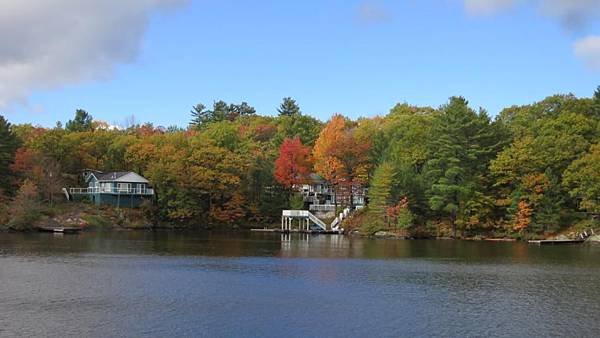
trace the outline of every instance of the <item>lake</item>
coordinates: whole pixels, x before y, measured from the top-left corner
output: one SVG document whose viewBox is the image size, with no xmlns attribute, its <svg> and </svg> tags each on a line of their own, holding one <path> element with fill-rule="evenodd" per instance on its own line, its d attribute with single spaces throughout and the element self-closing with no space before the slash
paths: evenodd
<svg viewBox="0 0 600 338">
<path fill-rule="evenodd" d="M 0 233 L 0 336 L 105 337 L 160 337 L 171 336 L 326 337 L 499 336 L 597 336 L 600 331 L 600 245 L 590 244 L 567 246 L 534 246 L 526 244 L 438 240 L 411 241 L 352 238 L 335 235 L 301 235 L 283 236 L 279 234 L 160 231 L 153 232 L 133 231 L 69 235 Z"/>
</svg>

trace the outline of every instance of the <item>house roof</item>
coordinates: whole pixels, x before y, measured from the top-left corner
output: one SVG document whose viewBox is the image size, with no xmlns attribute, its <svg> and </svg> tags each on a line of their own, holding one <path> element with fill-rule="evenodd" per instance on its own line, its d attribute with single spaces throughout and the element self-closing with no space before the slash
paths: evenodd
<svg viewBox="0 0 600 338">
<path fill-rule="evenodd" d="M 313 183 L 322 183 L 326 181 L 319 175 L 315 173 L 311 173 L 310 175 L 309 173 L 309 178 L 312 184 Z"/>
<path fill-rule="evenodd" d="M 108 172 L 106 173 L 101 173 L 97 175 L 95 173 L 96 178 L 100 181 L 108 181 L 117 180 L 122 177 L 126 175 L 131 172 Z"/>
<path fill-rule="evenodd" d="M 140 175 L 134 172 L 129 171 L 123 172 L 108 172 L 104 173 L 99 171 L 90 171 L 93 176 L 99 181 L 108 182 L 116 182 L 139 183 L 149 183 L 149 181 Z"/>
</svg>

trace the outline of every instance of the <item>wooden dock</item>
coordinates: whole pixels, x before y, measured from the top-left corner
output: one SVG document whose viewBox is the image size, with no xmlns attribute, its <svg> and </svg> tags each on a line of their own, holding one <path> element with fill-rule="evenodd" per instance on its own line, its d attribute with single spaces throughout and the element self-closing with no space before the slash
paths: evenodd
<svg viewBox="0 0 600 338">
<path fill-rule="evenodd" d="M 557 239 L 553 240 L 529 240 L 528 242 L 529 244 L 544 245 L 557 245 L 576 244 L 580 244 L 585 242 L 585 239 Z"/>
<path fill-rule="evenodd" d="M 252 232 L 275 233 L 292 233 L 313 234 L 340 234 L 340 232 L 336 230 L 305 230 L 299 229 L 301 230 L 295 229 L 290 230 L 272 229 L 266 229 L 257 228 L 249 230 Z"/>
<path fill-rule="evenodd" d="M 84 229 L 81 227 L 38 227 L 38 231 L 43 232 L 59 233 L 63 233 L 72 234 L 81 232 Z"/>
</svg>

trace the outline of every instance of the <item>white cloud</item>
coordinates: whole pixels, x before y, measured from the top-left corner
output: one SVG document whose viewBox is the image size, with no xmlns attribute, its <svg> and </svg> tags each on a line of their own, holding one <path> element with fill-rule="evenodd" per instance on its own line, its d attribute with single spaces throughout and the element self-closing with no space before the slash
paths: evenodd
<svg viewBox="0 0 600 338">
<path fill-rule="evenodd" d="M 576 30 L 580 33 L 585 31 L 585 27 L 587 23 L 600 18 L 600 0 L 464 0 L 465 10 L 472 15 L 492 15 L 520 4 L 533 4 L 538 10 L 540 14 L 558 20 L 567 31 L 572 32 Z M 600 70 L 600 36 L 590 36 L 575 42 L 573 46 L 575 55 L 582 60 L 589 68 Z"/>
<path fill-rule="evenodd" d="M 587 21 L 593 20 L 595 18 L 600 17 L 600 0 L 464 0 L 465 9 L 469 14 L 477 16 L 484 15 L 491 15 L 515 7 L 516 5 L 530 3 L 537 7 L 542 15 L 557 18 L 567 29 L 577 29 L 584 25 Z"/>
<path fill-rule="evenodd" d="M 465 8 L 469 14 L 477 16 L 482 15 L 489 15 L 494 14 L 498 12 L 503 11 L 512 7 L 517 3 L 517 0 L 465 0 Z"/>
<path fill-rule="evenodd" d="M 544 14 L 558 18 L 565 27 L 569 29 L 578 29 L 583 26 L 586 22 L 595 18 L 600 17 L 600 0 L 543 0 L 541 3 L 541 9 Z"/>
<path fill-rule="evenodd" d="M 588 37 L 578 40 L 574 43 L 574 49 L 575 55 L 584 61 L 586 65 L 593 69 L 600 70 L 600 36 L 588 36 Z"/>
<path fill-rule="evenodd" d="M 0 109 L 16 102 L 25 103 L 31 92 L 38 89 L 52 89 L 85 81 L 110 78 L 118 64 L 134 61 L 139 52 L 142 39 L 151 13 L 184 3 L 185 0 L 39 0 L 34 1 L 12 0 L 3 0 L 0 4 L 0 72 Z"/>
<path fill-rule="evenodd" d="M 381 3 L 371 0 L 362 2 L 357 9 L 357 16 L 358 20 L 362 23 L 368 24 L 372 24 L 386 22 L 391 20 L 391 15 Z"/>
</svg>

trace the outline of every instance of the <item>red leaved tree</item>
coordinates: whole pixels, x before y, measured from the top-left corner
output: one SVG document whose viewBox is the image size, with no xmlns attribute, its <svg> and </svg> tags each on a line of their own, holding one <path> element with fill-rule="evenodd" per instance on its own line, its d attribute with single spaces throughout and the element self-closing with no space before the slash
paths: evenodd
<svg viewBox="0 0 600 338">
<path fill-rule="evenodd" d="M 306 182 L 311 170 L 310 148 L 303 145 L 299 137 L 296 137 L 292 139 L 286 138 L 280 146 L 280 152 L 279 156 L 275 162 L 275 170 L 274 175 L 277 181 L 291 191 L 295 185 L 301 184 Z"/>
</svg>

